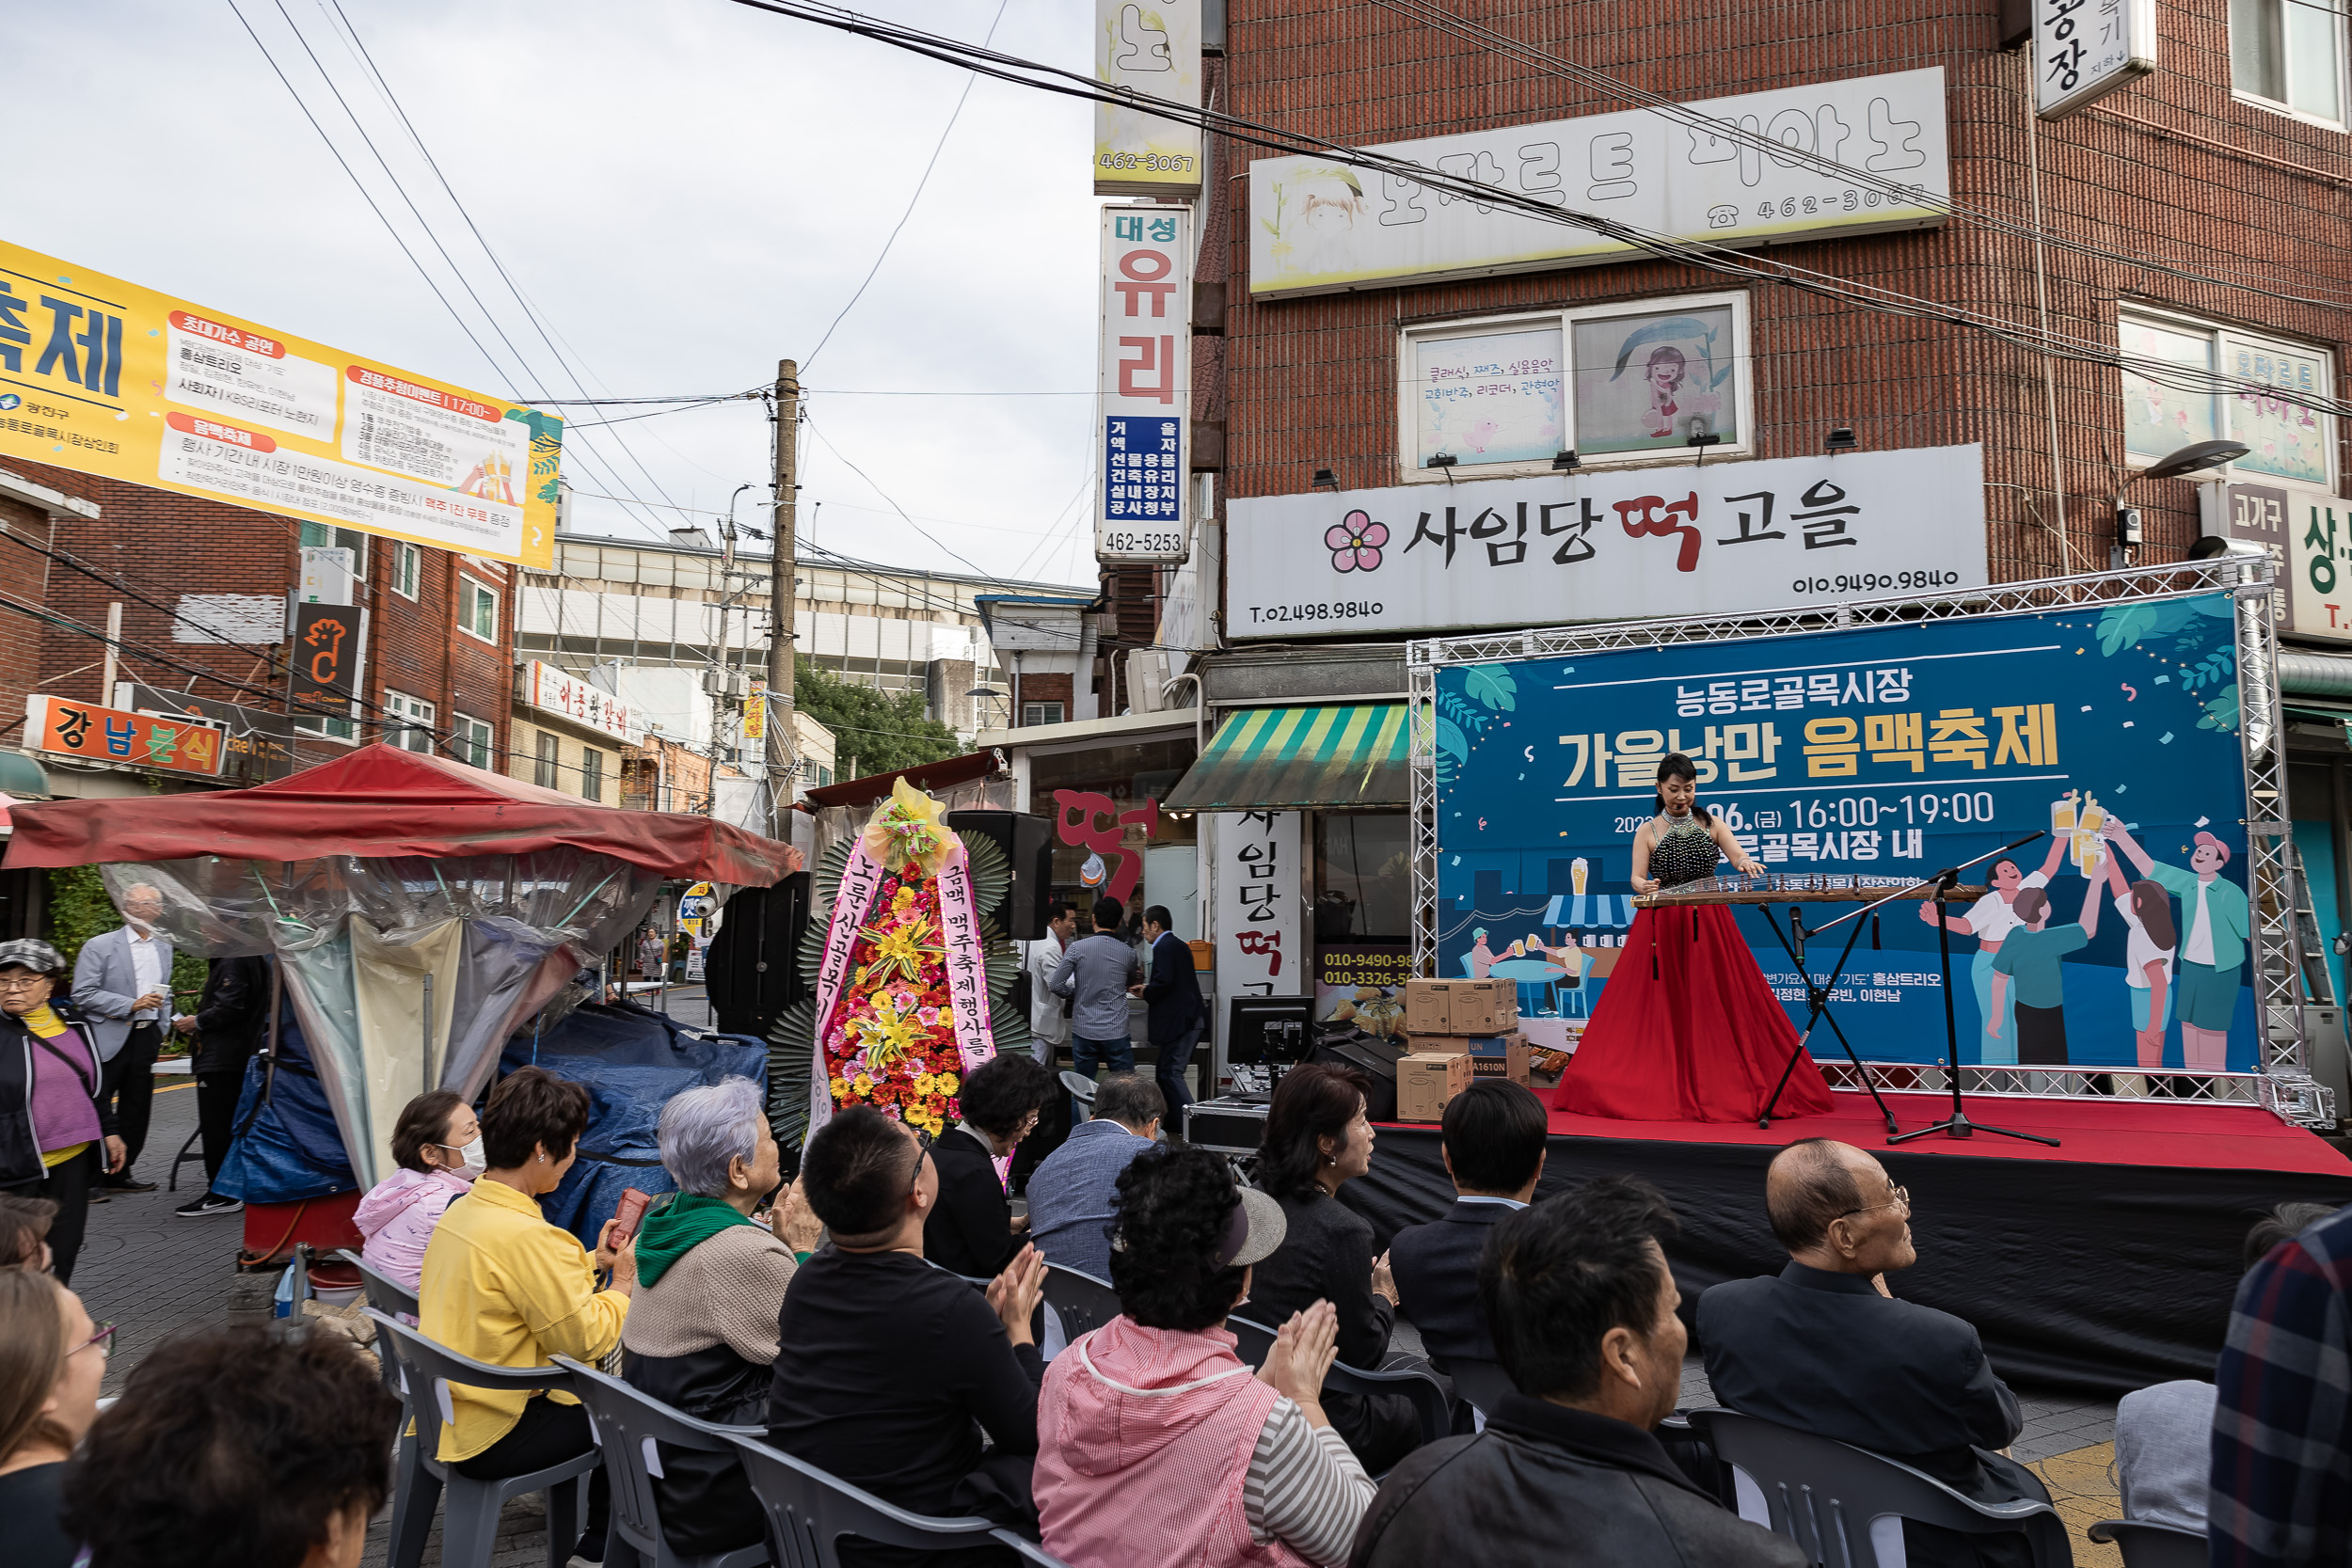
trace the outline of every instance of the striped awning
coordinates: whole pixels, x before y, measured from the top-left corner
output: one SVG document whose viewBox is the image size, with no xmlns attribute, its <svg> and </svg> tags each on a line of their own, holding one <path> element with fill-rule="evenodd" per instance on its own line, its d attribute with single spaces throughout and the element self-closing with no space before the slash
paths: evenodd
<svg viewBox="0 0 2352 1568">
<path fill-rule="evenodd" d="M 1165 809 L 1215 812 L 1328 806 L 1403 808 L 1408 803 L 1407 714 L 1404 704 L 1359 704 L 1343 705 L 1252 708 L 1229 714 L 1198 761 L 1162 803 Z"/>
</svg>

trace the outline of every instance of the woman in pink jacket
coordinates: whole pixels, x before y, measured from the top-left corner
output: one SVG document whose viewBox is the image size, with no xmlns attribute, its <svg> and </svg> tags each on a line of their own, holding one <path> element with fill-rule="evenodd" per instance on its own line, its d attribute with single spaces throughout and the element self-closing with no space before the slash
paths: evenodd
<svg viewBox="0 0 2352 1568">
<path fill-rule="evenodd" d="M 1279 1246 L 1286 1227 L 1280 1207 L 1261 1193 L 1237 1187 L 1227 1163 L 1204 1148 L 1158 1147 L 1141 1153 L 1120 1176 L 1110 1259 L 1122 1315 L 1073 1342 L 1047 1368 L 1040 1396 L 1033 1484 L 1046 1549 L 1077 1568 L 1135 1568 L 1147 1563 L 1205 1568 L 1261 1563 L 1291 1568 L 1342 1564 L 1376 1487 L 1321 1411 L 1320 1386 L 1336 1352 L 1336 1310 L 1323 1300 L 1292 1317 L 1256 1376 L 1238 1358 L 1223 1320 L 1248 1295 L 1251 1266 Z"/>
<path fill-rule="evenodd" d="M 365 1241 L 361 1256 L 371 1268 L 416 1292 L 426 1245 L 448 1205 L 468 1192 L 484 1168 L 478 1119 L 470 1107 L 453 1090 L 435 1089 L 414 1098 L 404 1109 L 395 1126 L 390 1153 L 399 1168 L 364 1196 L 353 1217 Z"/>
</svg>

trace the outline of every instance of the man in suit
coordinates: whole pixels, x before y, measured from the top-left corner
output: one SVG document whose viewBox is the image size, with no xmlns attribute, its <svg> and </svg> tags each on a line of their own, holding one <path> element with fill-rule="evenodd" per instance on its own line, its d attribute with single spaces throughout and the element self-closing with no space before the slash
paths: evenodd
<svg viewBox="0 0 2352 1568">
<path fill-rule="evenodd" d="M 1644 1181 L 1604 1177 L 1503 1217 L 1494 1227 L 1479 1274 L 1479 1291 L 1514 1391 L 1499 1400 L 1482 1433 L 1450 1436 L 1414 1451 L 1389 1472 L 1356 1534 L 1349 1568 L 1412 1568 L 1441 1561 L 1597 1568 L 1678 1563 L 1683 1568 L 1799 1568 L 1809 1560 L 1792 1544 L 1741 1519 L 1685 1477 L 1654 1433 L 1677 1404 L 1687 1336 L 1676 1313 L 1680 1298 L 1660 1242 L 1677 1227 L 1662 1196 Z"/>
<path fill-rule="evenodd" d="M 1965 1320 L 1893 1297 L 1884 1277 L 1915 1262 L 1908 1197 L 1869 1153 L 1818 1137 L 1792 1144 L 1776 1156 L 1768 1171 L 1766 1199 L 1772 1228 L 1791 1257 L 1779 1275 L 1725 1282 L 1704 1292 L 1696 1314 L 1707 1372 L 1715 1397 L 1734 1410 L 1899 1460 L 1980 1501 L 2047 1500 L 2046 1489 L 2026 1467 L 1994 1451 L 2011 1443 L 2024 1426 L 2016 1398 L 1990 1368 L 1976 1330 Z M 1905 1521 L 1904 1546 L 1913 1568 L 2026 1568 L 2032 1557 L 2022 1533 L 1963 1534 Z"/>
<path fill-rule="evenodd" d="M 124 890 L 118 905 L 126 925 L 85 942 L 75 961 L 72 999 L 90 1020 L 103 1067 L 101 1100 L 114 1109 L 126 1154 L 119 1169 L 100 1179 L 102 1191 L 152 1192 L 157 1184 L 140 1180 L 133 1173 L 151 1122 L 151 1073 L 165 1028 L 172 1022 L 170 987 L 174 952 L 169 937 L 155 927 L 165 906 L 160 891 L 149 884 L 134 884 Z"/>
<path fill-rule="evenodd" d="M 1548 1117 L 1542 1101 L 1526 1086 L 1497 1078 L 1476 1080 L 1446 1104 L 1442 1121 L 1442 1159 L 1457 1191 L 1457 1201 L 1442 1219 L 1399 1229 L 1391 1242 L 1390 1261 L 1403 1313 L 1417 1326 L 1433 1365 L 1451 1375 L 1454 1361 L 1495 1362 L 1492 1333 L 1477 1296 L 1480 1260 L 1495 1223 L 1531 1202 L 1545 1164 Z"/>
<path fill-rule="evenodd" d="M 216 1179 L 234 1133 L 233 1121 L 247 1063 L 262 1043 L 272 986 L 270 961 L 256 956 L 213 959 L 196 1012 L 174 1021 L 175 1031 L 197 1037 L 194 1070 L 199 1128 L 208 1189 L 173 1211 L 179 1217 L 199 1217 L 238 1212 L 243 1202 L 213 1193 L 209 1184 Z"/>
<path fill-rule="evenodd" d="M 1172 935 L 1172 917 L 1167 907 L 1153 905 L 1143 913 L 1143 933 L 1150 951 L 1149 978 L 1137 990 L 1149 1006 L 1147 1034 L 1156 1052 L 1155 1077 L 1173 1125 L 1181 1132 L 1184 1109 L 1193 1101 L 1185 1076 L 1208 1019 L 1189 944 Z"/>
</svg>

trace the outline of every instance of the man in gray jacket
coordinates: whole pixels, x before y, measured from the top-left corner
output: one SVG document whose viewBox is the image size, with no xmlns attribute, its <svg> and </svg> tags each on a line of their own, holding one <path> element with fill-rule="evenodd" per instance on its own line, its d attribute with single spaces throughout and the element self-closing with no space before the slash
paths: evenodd
<svg viewBox="0 0 2352 1568">
<path fill-rule="evenodd" d="M 1141 966 L 1135 951 L 1116 934 L 1124 913 L 1116 899 L 1099 898 L 1093 911 L 1095 932 L 1069 945 L 1049 982 L 1055 993 L 1074 998 L 1071 1025 L 1073 1064 L 1076 1070 L 1091 1081 L 1105 1062 L 1115 1073 L 1133 1070 L 1134 1050 L 1129 1032 L 1129 988 L 1141 982 Z"/>
<path fill-rule="evenodd" d="M 72 1000 L 91 1021 L 94 1045 L 103 1060 L 102 1102 L 113 1107 L 126 1152 L 120 1168 L 99 1179 L 101 1190 L 151 1192 L 157 1184 L 140 1180 L 133 1172 L 150 1126 L 152 1070 L 165 1030 L 173 1022 L 170 986 L 174 954 L 170 938 L 154 926 L 165 909 L 160 891 L 144 883 L 125 888 L 118 905 L 127 924 L 85 942 L 75 961 Z"/>
</svg>

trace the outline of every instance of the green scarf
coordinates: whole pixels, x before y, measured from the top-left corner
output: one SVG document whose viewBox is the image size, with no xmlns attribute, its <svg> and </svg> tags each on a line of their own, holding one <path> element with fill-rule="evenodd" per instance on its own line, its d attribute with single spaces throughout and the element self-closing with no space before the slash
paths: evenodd
<svg viewBox="0 0 2352 1568">
<path fill-rule="evenodd" d="M 636 1281 L 649 1288 L 690 1249 L 732 1225 L 755 1225 L 750 1218 L 723 1200 L 682 1192 L 645 1212 L 636 1244 Z"/>
</svg>

